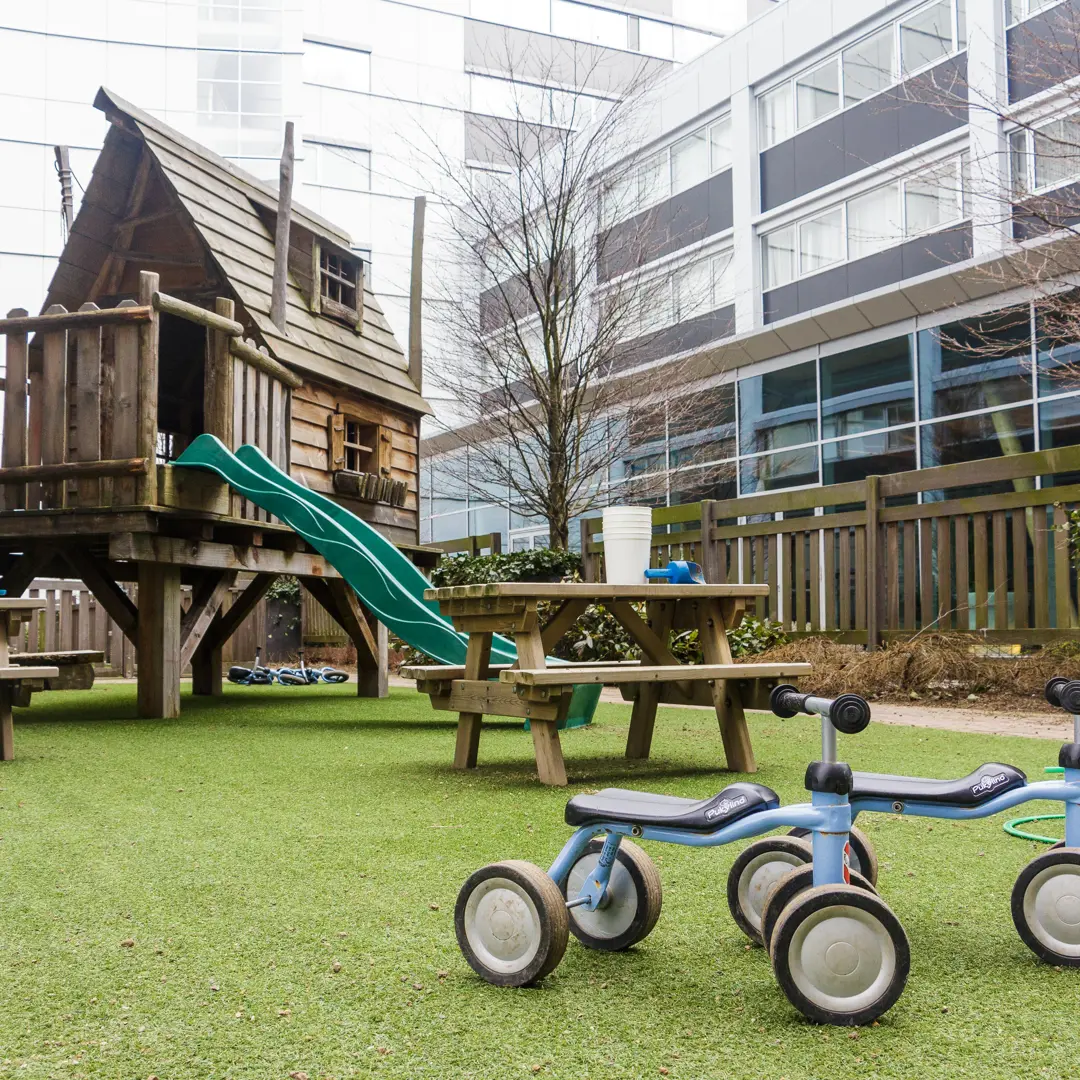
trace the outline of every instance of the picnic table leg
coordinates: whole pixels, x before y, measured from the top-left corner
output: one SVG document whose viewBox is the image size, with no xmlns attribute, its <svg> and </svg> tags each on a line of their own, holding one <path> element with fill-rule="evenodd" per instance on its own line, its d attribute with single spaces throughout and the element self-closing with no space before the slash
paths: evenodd
<svg viewBox="0 0 1080 1080">
<path fill-rule="evenodd" d="M 538 774 L 541 783 L 550 786 L 566 786 L 568 782 L 560 741 L 557 721 L 530 718 L 529 722 L 534 744 L 534 750 Z M 542 635 L 534 611 L 533 627 L 529 630 L 515 635 L 519 668 L 540 669 L 547 667 Z"/>
<path fill-rule="evenodd" d="M 659 684 L 653 683 L 638 684 L 638 693 L 633 705 L 625 753 L 627 759 L 648 759 L 650 751 L 661 690 Z M 675 611 L 675 604 L 671 602 L 653 602 L 646 605 L 647 625 L 657 635 L 666 652 L 668 648 Z M 646 655 L 652 663 L 661 664 L 667 660 L 664 654 L 651 655 L 646 649 Z"/>
<path fill-rule="evenodd" d="M 459 713 L 453 768 L 458 769 L 468 769 L 475 768 L 477 764 L 478 746 L 482 722 L 482 714 L 470 712 Z M 470 680 L 487 680 L 489 673 L 489 665 L 492 642 L 492 633 L 474 632 L 469 634 L 465 667 L 465 679 Z"/>
<path fill-rule="evenodd" d="M 755 773 L 757 768 L 738 686 L 734 680 L 714 680 L 710 688 L 720 728 L 728 768 L 739 773 Z M 706 664 L 731 664 L 732 658 L 726 634 L 726 623 L 722 603 L 712 600 L 700 606 L 699 638 Z"/>
<path fill-rule="evenodd" d="M 14 761 L 13 724 L 13 717 L 12 710 L 13 694 L 12 683 L 0 683 L 0 761 Z"/>
</svg>

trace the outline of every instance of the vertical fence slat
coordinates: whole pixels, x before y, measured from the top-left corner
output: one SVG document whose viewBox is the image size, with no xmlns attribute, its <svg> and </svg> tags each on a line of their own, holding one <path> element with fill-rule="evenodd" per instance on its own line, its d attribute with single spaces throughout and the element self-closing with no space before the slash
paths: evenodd
<svg viewBox="0 0 1080 1080">
<path fill-rule="evenodd" d="M 140 504 L 153 505 L 157 503 L 157 477 L 156 462 L 158 431 L 159 343 L 159 315 L 152 307 L 152 299 L 159 286 L 159 275 L 151 271 L 140 271 L 138 281 L 138 298 L 141 305 L 151 307 L 150 319 L 138 325 L 138 364 L 137 451 L 139 456 L 147 458 L 150 464 L 148 471 L 136 477 L 136 499 Z"/>
<path fill-rule="evenodd" d="M 78 330 L 76 334 L 75 385 L 75 458 L 82 462 L 101 460 L 101 372 L 102 328 L 97 326 Z M 100 506 L 101 481 L 97 477 L 78 480 L 78 505 L 83 506 Z M 79 310 L 97 310 L 97 305 L 90 302 L 82 305 Z"/>
<path fill-rule="evenodd" d="M 795 621 L 794 613 L 792 605 L 794 596 L 793 591 L 793 547 L 791 533 L 780 533 L 777 538 L 780 551 L 779 566 L 779 586 L 778 593 L 783 625 L 791 630 Z"/>
<path fill-rule="evenodd" d="M 885 568 L 886 604 L 886 628 L 890 630 L 900 629 L 900 604 L 901 570 L 898 523 L 890 522 L 886 526 L 886 564 Z"/>
<path fill-rule="evenodd" d="M 992 514 L 992 552 L 994 591 L 994 630 L 1002 630 L 1008 628 L 1008 577 L 1007 522 L 1005 511 L 998 510 Z"/>
<path fill-rule="evenodd" d="M 74 644 L 73 637 L 73 589 L 63 587 L 60 591 L 60 613 L 59 648 L 66 651 L 72 650 Z"/>
<path fill-rule="evenodd" d="M 774 621 L 779 621 L 778 600 L 778 539 L 777 535 L 771 535 L 767 540 L 768 562 L 767 570 L 769 589 L 769 610 L 770 618 Z"/>
<path fill-rule="evenodd" d="M 54 588 L 46 591 L 46 604 L 45 613 L 46 617 L 45 634 L 45 651 L 54 651 L 58 648 L 57 641 L 57 592 Z"/>
<path fill-rule="evenodd" d="M 752 579 L 754 583 L 761 584 L 765 582 L 765 544 L 764 537 L 758 536 L 753 540 L 754 574 Z M 767 614 L 767 597 L 757 597 L 756 604 L 756 614 L 759 619 L 764 619 Z"/>
<path fill-rule="evenodd" d="M 855 562 L 854 573 L 855 611 L 855 619 L 854 628 L 860 631 L 867 630 L 867 606 L 866 585 L 868 574 L 866 566 L 866 526 L 857 526 L 853 529 Z"/>
<path fill-rule="evenodd" d="M 853 538 L 849 529 L 845 527 L 839 530 L 838 537 L 839 542 L 838 559 L 838 627 L 842 632 L 851 629 L 853 625 L 852 616 L 853 603 L 852 598 L 851 553 Z"/>
<path fill-rule="evenodd" d="M 1071 571 L 1068 547 L 1067 518 L 1063 507 L 1057 504 L 1053 509 L 1055 580 L 1055 625 L 1057 629 L 1073 628 L 1076 624 L 1076 615 L 1072 599 L 1070 583 Z"/>
<path fill-rule="evenodd" d="M 837 532 L 831 528 L 824 532 L 823 538 L 824 544 L 824 574 L 823 581 L 825 604 L 825 629 L 839 628 L 837 614 L 836 550 Z M 840 535 L 845 535 L 842 529 Z"/>
<path fill-rule="evenodd" d="M 43 415 L 47 419 L 42 432 L 42 464 L 59 464 L 65 461 L 68 430 L 67 380 L 68 376 L 68 335 L 66 330 L 55 330 L 43 335 L 42 375 Z M 48 508 L 60 508 L 64 506 L 65 485 L 63 481 L 51 481 L 43 485 L 45 503 Z M 67 308 L 55 303 L 48 308 L 46 314 L 65 313 Z"/>
<path fill-rule="evenodd" d="M 138 382 L 139 346 L 138 327 L 117 325 L 113 330 L 113 374 L 112 441 L 111 456 L 118 459 L 136 457 L 138 442 Z M 113 480 L 113 505 L 132 505 L 135 501 L 136 490 L 134 478 L 119 477 Z M 134 301 L 124 300 L 119 306 L 134 306 Z"/>
<path fill-rule="evenodd" d="M 806 544 L 806 534 L 801 531 L 793 534 L 793 542 L 795 546 L 794 561 L 794 587 L 795 591 L 794 608 L 796 627 L 796 631 L 801 632 L 806 630 L 807 615 L 806 606 L 807 585 Z"/>
<path fill-rule="evenodd" d="M 915 630 L 915 610 L 917 577 L 915 532 L 917 524 L 913 521 L 904 521 L 903 526 L 903 562 L 904 568 L 903 579 L 903 629 Z"/>
<path fill-rule="evenodd" d="M 1028 511 L 1024 508 L 1015 508 L 1012 513 L 1013 559 L 1014 626 L 1019 629 L 1030 626 L 1028 576 Z"/>
<path fill-rule="evenodd" d="M 942 516 L 936 520 L 937 536 L 937 608 L 934 614 L 937 620 L 936 628 L 943 630 L 950 629 L 953 625 L 954 614 L 952 601 L 951 574 L 951 521 L 949 517 Z"/>
<path fill-rule="evenodd" d="M 1038 506 L 1033 512 L 1033 588 L 1036 629 L 1050 628 L 1049 605 L 1049 573 L 1048 550 L 1047 508 Z"/>
<path fill-rule="evenodd" d="M 972 515 L 972 553 L 974 576 L 975 629 L 988 629 L 989 581 L 989 540 L 987 516 L 984 512 Z"/>
<path fill-rule="evenodd" d="M 933 542 L 934 522 L 929 519 L 924 519 L 918 523 L 919 539 L 919 571 L 920 593 L 920 610 L 918 623 L 919 627 L 926 627 L 935 620 L 934 601 Z"/>
<path fill-rule="evenodd" d="M 243 430 L 243 443 L 257 444 L 257 431 L 256 427 L 257 407 L 257 381 L 258 371 L 249 365 L 244 365 L 245 394 Z M 252 501 L 245 500 L 243 506 L 243 518 L 248 519 L 257 519 L 258 513 L 258 508 Z"/>
<path fill-rule="evenodd" d="M 809 535 L 810 544 L 809 557 L 809 578 L 810 594 L 809 601 L 810 605 L 809 618 L 811 629 L 817 631 L 822 630 L 821 619 L 821 597 L 820 593 L 821 573 L 821 554 L 820 550 L 821 536 L 821 530 L 814 529 Z"/>
<path fill-rule="evenodd" d="M 78 600 L 78 649 L 83 650 L 91 649 L 92 617 L 90 607 L 90 592 L 84 589 L 79 591 Z"/>
<path fill-rule="evenodd" d="M 19 467 L 27 464 L 27 413 L 28 337 L 26 333 L 8 333 L 6 341 L 6 375 L 3 417 L 4 422 L 2 460 L 3 467 Z M 8 485 L 3 492 L 3 509 L 20 509 L 26 506 L 26 485 Z M 27 314 L 25 309 L 15 309 L 9 312 L 9 317 L 22 317 Z"/>
<path fill-rule="evenodd" d="M 244 424 L 246 383 L 245 372 L 245 365 L 239 359 L 233 358 L 233 416 L 232 427 L 234 450 L 239 448 L 245 440 Z M 241 495 L 233 492 L 231 502 L 231 513 L 233 517 L 243 517 L 244 501 Z"/>
</svg>

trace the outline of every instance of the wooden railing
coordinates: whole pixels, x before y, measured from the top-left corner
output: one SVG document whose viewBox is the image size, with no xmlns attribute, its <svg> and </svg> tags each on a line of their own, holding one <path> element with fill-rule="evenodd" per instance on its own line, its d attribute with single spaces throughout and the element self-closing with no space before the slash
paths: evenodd
<svg viewBox="0 0 1080 1080">
<path fill-rule="evenodd" d="M 0 334 L 7 336 L 3 442 L 0 454 L 0 509 L 10 510 L 193 504 L 199 509 L 257 521 L 269 521 L 269 514 L 237 496 L 228 496 L 220 483 L 210 497 L 195 480 L 184 488 L 159 467 L 158 389 L 161 358 L 161 313 L 201 325 L 209 332 L 204 385 L 203 430 L 215 434 L 232 449 L 245 442 L 259 446 L 278 466 L 288 471 L 291 392 L 302 380 L 243 337 L 243 325 L 234 319 L 234 302 L 220 298 L 213 312 L 158 291 L 158 274 L 142 272 L 137 298 L 104 310 L 89 302 L 73 313 L 56 304 L 38 317 L 17 309 L 0 321 Z M 41 358 L 31 371 L 31 335 L 36 335 Z"/>
<path fill-rule="evenodd" d="M 1066 529 L 1066 510 L 1080 505 L 1080 482 L 1037 488 L 1035 478 L 1069 480 L 1080 473 L 1080 446 L 867 478 L 863 481 L 654 510 L 653 566 L 661 566 L 674 557 L 698 561 L 708 582 L 767 583 L 769 594 L 756 600 L 756 614 L 781 623 L 790 634 L 825 633 L 849 642 L 875 645 L 883 640 L 932 629 L 974 631 L 999 642 L 1036 643 L 1063 637 L 1080 637 L 1076 571 Z M 602 581 L 601 520 L 582 521 L 582 547 L 586 578 Z"/>
<path fill-rule="evenodd" d="M 464 554 L 475 556 L 486 554 L 500 554 L 502 550 L 502 537 L 500 533 L 492 533 L 475 535 L 448 541 L 435 541 L 426 546 L 440 549 L 444 555 L 451 554 Z"/>
</svg>

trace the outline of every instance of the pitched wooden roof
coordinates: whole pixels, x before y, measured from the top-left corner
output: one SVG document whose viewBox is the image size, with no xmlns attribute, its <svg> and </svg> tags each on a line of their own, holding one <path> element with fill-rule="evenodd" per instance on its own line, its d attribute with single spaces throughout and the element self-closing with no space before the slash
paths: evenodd
<svg viewBox="0 0 1080 1080">
<path fill-rule="evenodd" d="M 277 207 L 276 190 L 102 87 L 94 103 L 113 121 L 44 305 L 59 303 L 73 309 L 85 301 L 114 245 L 117 229 L 124 222 L 129 193 L 136 182 L 137 156 L 124 146 L 133 137 L 141 141 L 165 184 L 182 206 L 223 280 L 227 282 L 258 339 L 274 357 L 295 370 L 351 387 L 374 397 L 423 414 L 431 411 L 409 376 L 407 360 L 370 288 L 365 284 L 363 321 L 357 332 L 336 321 L 312 312 L 294 275 L 288 274 L 287 337 L 272 323 L 269 312 L 274 256 L 273 222 Z M 348 250 L 350 239 L 340 228 L 293 202 L 292 224 Z"/>
</svg>

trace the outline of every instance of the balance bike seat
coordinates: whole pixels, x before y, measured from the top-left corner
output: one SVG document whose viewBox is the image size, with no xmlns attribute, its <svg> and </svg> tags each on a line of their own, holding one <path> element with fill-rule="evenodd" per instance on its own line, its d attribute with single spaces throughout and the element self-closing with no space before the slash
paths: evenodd
<svg viewBox="0 0 1080 1080">
<path fill-rule="evenodd" d="M 975 807 L 1002 793 L 1027 785 L 1026 773 L 1010 765 L 998 763 L 986 763 L 967 776 L 959 779 L 945 780 L 862 772 L 854 772 L 850 799 L 869 798 L 898 802 L 913 801 L 942 806 Z"/>
<path fill-rule="evenodd" d="M 750 814 L 779 807 L 780 799 L 774 791 L 760 784 L 748 782 L 736 782 L 726 787 L 716 795 L 704 800 L 698 800 L 616 788 L 605 789 L 594 795 L 577 795 L 568 802 L 565 813 L 565 822 L 574 827 L 605 822 L 668 828 L 707 833 L 713 832 Z"/>
</svg>

